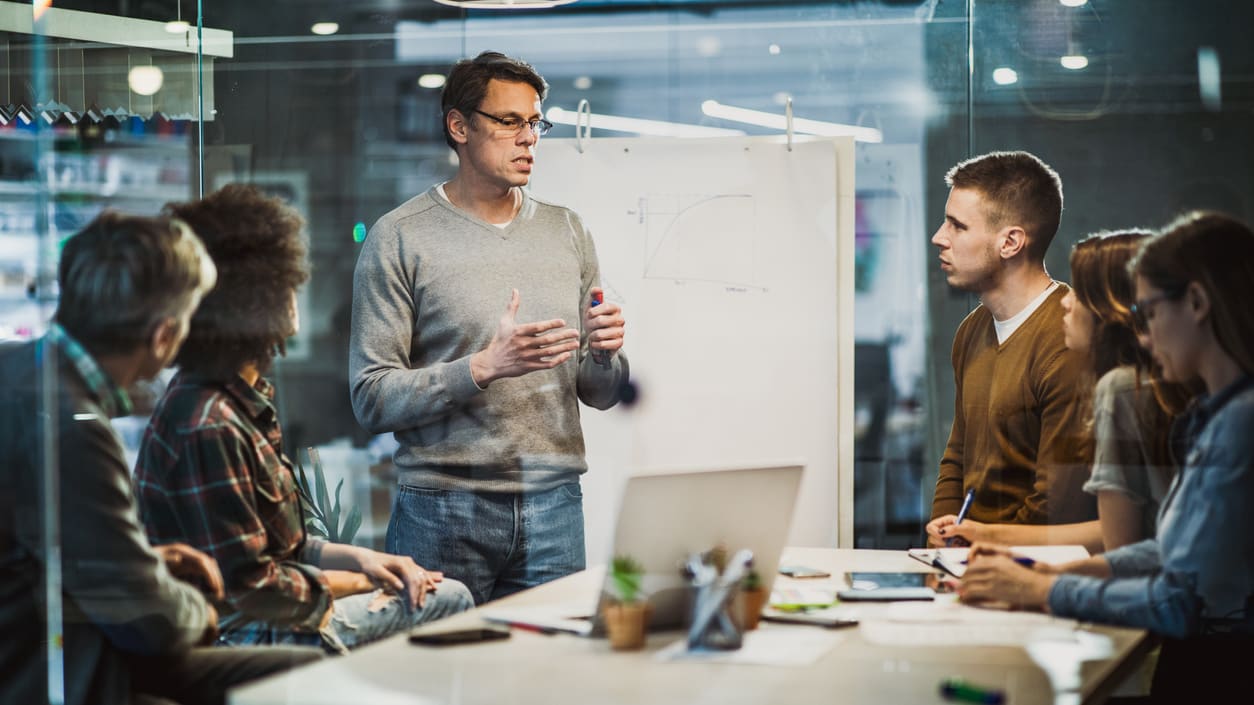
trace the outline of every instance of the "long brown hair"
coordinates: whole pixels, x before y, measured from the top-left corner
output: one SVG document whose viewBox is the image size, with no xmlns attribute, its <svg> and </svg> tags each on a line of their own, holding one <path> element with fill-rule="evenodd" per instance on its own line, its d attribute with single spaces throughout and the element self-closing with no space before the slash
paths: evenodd
<svg viewBox="0 0 1254 705">
<path fill-rule="evenodd" d="M 1147 242 L 1129 266 L 1130 273 L 1144 278 L 1155 287 L 1176 298 L 1183 296 L 1190 283 L 1196 283 L 1204 289 L 1210 300 L 1210 323 L 1219 346 L 1248 375 L 1254 375 L 1254 276 L 1254 232 L 1245 224 L 1227 215 L 1211 212 L 1193 212 L 1180 217 Z"/>
<path fill-rule="evenodd" d="M 1077 300 L 1092 313 L 1096 321 L 1089 353 L 1094 378 L 1099 378 L 1113 368 L 1124 365 L 1133 365 L 1148 372 L 1152 363 L 1151 355 L 1138 343 L 1132 310 L 1135 296 L 1132 280 L 1127 274 L 1127 266 L 1139 249 L 1142 242 L 1152 235 L 1147 230 L 1125 230 L 1113 232 L 1098 232 L 1079 242 L 1073 247 L 1070 257 L 1072 285 Z"/>
<path fill-rule="evenodd" d="M 1089 352 L 1093 384 L 1115 367 L 1132 366 L 1135 370 L 1137 390 L 1144 384 L 1150 384 L 1154 400 L 1137 404 L 1137 422 L 1154 445 L 1156 460 L 1169 463 L 1168 430 L 1175 415 L 1182 411 L 1191 395 L 1185 387 L 1163 381 L 1151 355 L 1139 342 L 1132 307 L 1135 301 L 1135 289 L 1128 267 L 1142 247 L 1153 235 L 1147 230 L 1128 230 L 1096 233 L 1074 245 L 1070 258 L 1072 285 L 1077 301 L 1091 312 L 1096 321 Z M 1094 442 L 1091 416 L 1087 430 L 1090 442 Z"/>
</svg>

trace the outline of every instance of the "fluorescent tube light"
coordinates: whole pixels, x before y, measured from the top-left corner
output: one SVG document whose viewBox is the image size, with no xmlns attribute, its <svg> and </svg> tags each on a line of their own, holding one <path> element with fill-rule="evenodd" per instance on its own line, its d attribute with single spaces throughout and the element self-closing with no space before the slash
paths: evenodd
<svg viewBox="0 0 1254 705">
<path fill-rule="evenodd" d="M 681 137 L 743 136 L 745 132 L 738 130 L 619 116 L 593 113 L 588 118 L 591 128 L 647 135 Z M 557 107 L 551 107 L 546 113 L 546 118 L 555 124 L 577 125 L 578 113 Z"/>
<path fill-rule="evenodd" d="M 440 4 L 466 9 L 540 9 L 554 7 L 572 3 L 577 0 L 434 0 Z"/>
<path fill-rule="evenodd" d="M 786 119 L 784 115 L 725 105 L 712 100 L 702 102 L 702 111 L 707 116 L 782 130 L 787 130 Z M 883 141 L 882 132 L 878 129 L 821 121 L 798 118 L 793 119 L 793 129 L 795 133 L 825 136 L 851 136 L 859 142 L 878 143 Z"/>
</svg>

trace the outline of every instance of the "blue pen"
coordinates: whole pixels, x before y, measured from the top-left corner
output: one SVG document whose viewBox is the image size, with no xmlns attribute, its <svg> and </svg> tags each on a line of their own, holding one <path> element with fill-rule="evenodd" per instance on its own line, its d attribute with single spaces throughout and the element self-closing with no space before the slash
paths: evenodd
<svg viewBox="0 0 1254 705">
<path fill-rule="evenodd" d="M 976 489 L 972 488 L 968 490 L 963 503 L 956 517 L 955 526 L 961 523 L 967 514 L 972 504 Z M 954 541 L 958 537 L 950 537 L 945 540 L 946 546 L 952 546 Z"/>
<path fill-rule="evenodd" d="M 1018 564 L 1029 568 L 1034 567 L 1036 561 L 1030 557 L 1022 556 L 1011 556 L 1012 560 Z M 967 559 L 960 562 L 964 565 L 968 564 Z"/>
<path fill-rule="evenodd" d="M 601 366 L 606 367 L 610 367 L 610 361 L 606 352 L 602 350 L 591 349 L 590 354 L 594 362 Z M 591 299 L 591 307 L 601 306 L 602 300 L 600 293 L 593 293 Z"/>
</svg>

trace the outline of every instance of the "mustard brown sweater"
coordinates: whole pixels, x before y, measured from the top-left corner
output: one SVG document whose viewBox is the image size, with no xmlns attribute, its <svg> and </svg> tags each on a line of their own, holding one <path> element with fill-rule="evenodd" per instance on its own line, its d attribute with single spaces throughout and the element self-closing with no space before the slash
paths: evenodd
<svg viewBox="0 0 1254 705">
<path fill-rule="evenodd" d="M 1095 499 L 1081 490 L 1089 474 L 1091 452 L 1086 437 L 1082 385 L 1091 384 L 1083 355 L 1067 350 L 1064 344 L 1061 301 L 1070 289 L 1063 284 L 1000 346 L 997 341 L 992 314 L 981 305 L 968 315 L 955 334 L 952 356 L 956 385 L 955 415 L 948 444 L 941 461 L 932 508 L 932 518 L 958 513 L 967 489 L 976 488 L 968 518 L 983 523 L 1058 524 L 1096 519 Z"/>
</svg>

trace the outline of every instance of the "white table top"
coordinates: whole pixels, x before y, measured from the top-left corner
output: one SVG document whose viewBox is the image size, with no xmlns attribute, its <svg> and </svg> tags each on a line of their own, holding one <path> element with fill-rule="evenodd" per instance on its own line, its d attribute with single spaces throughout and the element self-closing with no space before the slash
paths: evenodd
<svg viewBox="0 0 1254 705">
<path fill-rule="evenodd" d="M 260 705 L 368 702 L 377 705 L 392 703 L 599 703 L 681 704 L 699 703 L 805 703 L 817 696 L 830 703 L 943 703 L 938 687 L 945 678 L 959 677 L 986 687 L 1004 690 L 1011 705 L 1054 703 L 1049 679 L 1020 646 L 890 645 L 869 639 L 865 620 L 861 627 L 841 629 L 839 641 L 811 666 L 789 666 L 657 661 L 654 654 L 684 636 L 678 631 L 652 634 L 644 652 L 613 652 L 605 640 L 515 630 L 510 639 L 457 646 L 429 647 L 413 645 L 402 634 L 362 648 L 345 657 L 332 658 L 234 690 L 229 701 L 235 705 Z M 1109 638 L 1112 649 L 1108 658 L 1086 662 L 1080 672 L 1080 702 L 1100 702 L 1140 663 L 1153 644 L 1144 630 L 1078 624 L 1080 632 Z M 824 568 L 838 581 L 847 570 L 919 571 L 927 569 L 904 552 L 790 547 L 780 562 Z M 603 571 L 592 569 L 501 600 L 495 605 L 549 605 L 571 600 L 582 603 L 594 601 Z M 769 624 L 762 629 L 813 630 L 817 627 Z M 781 579 L 778 585 L 814 585 L 812 581 Z M 473 611 L 450 619 L 479 621 Z M 1040 615 L 1024 614 L 1022 619 L 1041 621 Z M 1070 630 L 1077 623 L 1060 620 Z"/>
</svg>

